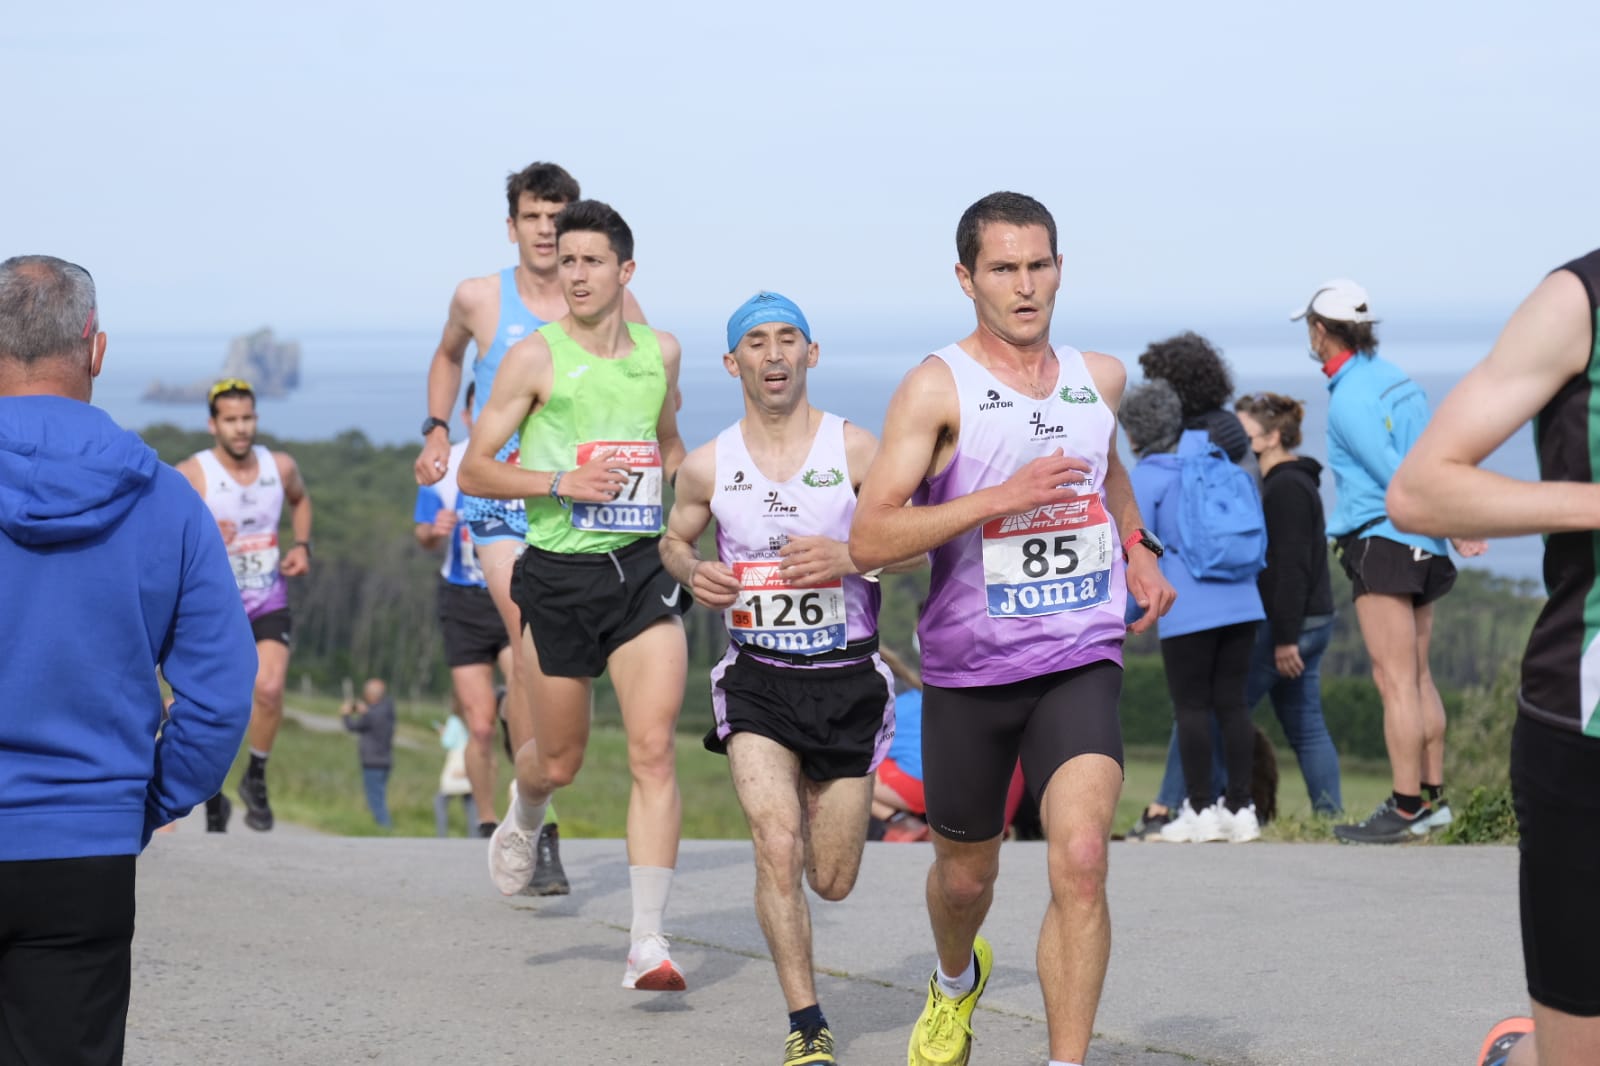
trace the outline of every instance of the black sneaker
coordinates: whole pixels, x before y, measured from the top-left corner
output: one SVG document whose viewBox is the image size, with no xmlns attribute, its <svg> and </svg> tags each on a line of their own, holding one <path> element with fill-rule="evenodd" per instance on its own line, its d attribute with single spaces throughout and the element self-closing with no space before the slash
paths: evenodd
<svg viewBox="0 0 1600 1066">
<path fill-rule="evenodd" d="M 536 866 L 528 887 L 523 894 L 538 896 L 565 895 L 570 893 L 570 886 L 562 865 L 559 853 L 559 831 L 556 823 L 547 823 L 541 827 L 536 844 Z"/>
<path fill-rule="evenodd" d="M 1161 841 L 1160 831 L 1162 827 L 1176 819 L 1178 812 L 1170 810 L 1158 814 L 1153 812 L 1147 807 L 1128 831 L 1124 839 L 1131 842 L 1147 841 Z"/>
<path fill-rule="evenodd" d="M 270 805 L 264 775 L 253 775 L 246 773 L 241 779 L 238 791 L 239 798 L 246 808 L 244 819 L 246 826 L 258 831 L 270 831 L 275 823 Z"/>
<path fill-rule="evenodd" d="M 478 838 L 488 839 L 493 837 L 495 831 L 498 827 L 498 823 L 494 821 L 484 821 L 478 823 L 476 834 Z"/>
<path fill-rule="evenodd" d="M 1357 823 L 1333 827 L 1335 835 L 1342 843 L 1369 844 L 1394 844 L 1409 841 L 1427 833 L 1426 808 L 1417 815 L 1408 816 L 1399 811 L 1392 794 L 1382 802 L 1367 819 Z"/>
<path fill-rule="evenodd" d="M 232 804 L 223 793 L 219 792 L 206 801 L 206 832 L 225 833 L 231 816 Z"/>
</svg>

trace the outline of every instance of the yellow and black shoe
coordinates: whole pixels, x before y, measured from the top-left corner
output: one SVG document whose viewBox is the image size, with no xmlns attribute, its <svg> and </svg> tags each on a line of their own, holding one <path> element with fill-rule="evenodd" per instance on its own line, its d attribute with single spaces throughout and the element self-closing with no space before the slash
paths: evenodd
<svg viewBox="0 0 1600 1066">
<path fill-rule="evenodd" d="M 834 1053 L 834 1041 L 826 1025 L 788 1033 L 786 1041 L 783 1066 L 806 1066 L 810 1064 L 836 1064 Z"/>
<path fill-rule="evenodd" d="M 969 1059 L 973 1035 L 971 1020 L 992 968 L 992 948 L 981 935 L 974 940 L 975 978 L 974 987 L 958 999 L 952 999 L 938 990 L 937 975 L 930 978 L 928 999 L 912 1033 L 908 1049 L 908 1066 L 965 1066 Z"/>
</svg>

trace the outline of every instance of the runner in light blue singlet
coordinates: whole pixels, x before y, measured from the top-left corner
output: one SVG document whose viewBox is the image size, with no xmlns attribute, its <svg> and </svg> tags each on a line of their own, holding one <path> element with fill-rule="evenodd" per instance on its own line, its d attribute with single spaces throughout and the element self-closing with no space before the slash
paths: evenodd
<svg viewBox="0 0 1600 1066">
<path fill-rule="evenodd" d="M 517 287 L 515 266 L 500 271 L 499 317 L 493 342 L 487 352 L 480 352 L 472 367 L 478 406 L 486 404 L 501 360 L 507 350 L 546 323 L 525 307 Z M 462 494 L 461 512 L 476 546 L 501 540 L 523 541 L 528 531 L 523 502 L 519 500 L 491 500 Z M 496 454 L 496 459 L 516 465 L 519 460 L 520 434 L 514 434 Z"/>
</svg>

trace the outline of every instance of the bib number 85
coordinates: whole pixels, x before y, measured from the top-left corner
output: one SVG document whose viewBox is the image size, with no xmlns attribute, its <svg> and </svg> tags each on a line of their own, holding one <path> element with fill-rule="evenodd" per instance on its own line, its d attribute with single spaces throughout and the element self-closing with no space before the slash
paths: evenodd
<svg viewBox="0 0 1600 1066">
<path fill-rule="evenodd" d="M 1035 578 L 1043 577 L 1052 571 L 1052 556 L 1054 560 L 1053 572 L 1058 575 L 1069 575 L 1077 569 L 1079 561 L 1078 553 L 1069 545 L 1078 539 L 1076 533 L 1054 536 L 1053 552 L 1051 543 L 1042 537 L 1026 539 L 1022 544 L 1023 570 L 1028 577 Z"/>
</svg>

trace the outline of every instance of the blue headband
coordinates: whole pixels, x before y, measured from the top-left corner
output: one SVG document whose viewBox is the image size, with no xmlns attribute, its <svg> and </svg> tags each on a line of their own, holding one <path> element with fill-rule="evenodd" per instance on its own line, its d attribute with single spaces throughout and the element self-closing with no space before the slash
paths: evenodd
<svg viewBox="0 0 1600 1066">
<path fill-rule="evenodd" d="M 727 327 L 728 352 L 734 351 L 742 337 L 750 330 L 759 325 L 775 322 L 787 323 L 795 326 L 801 331 L 808 343 L 811 341 L 809 326 L 804 315 L 794 302 L 779 293 L 763 291 L 753 296 L 738 308 L 729 319 Z"/>
</svg>

